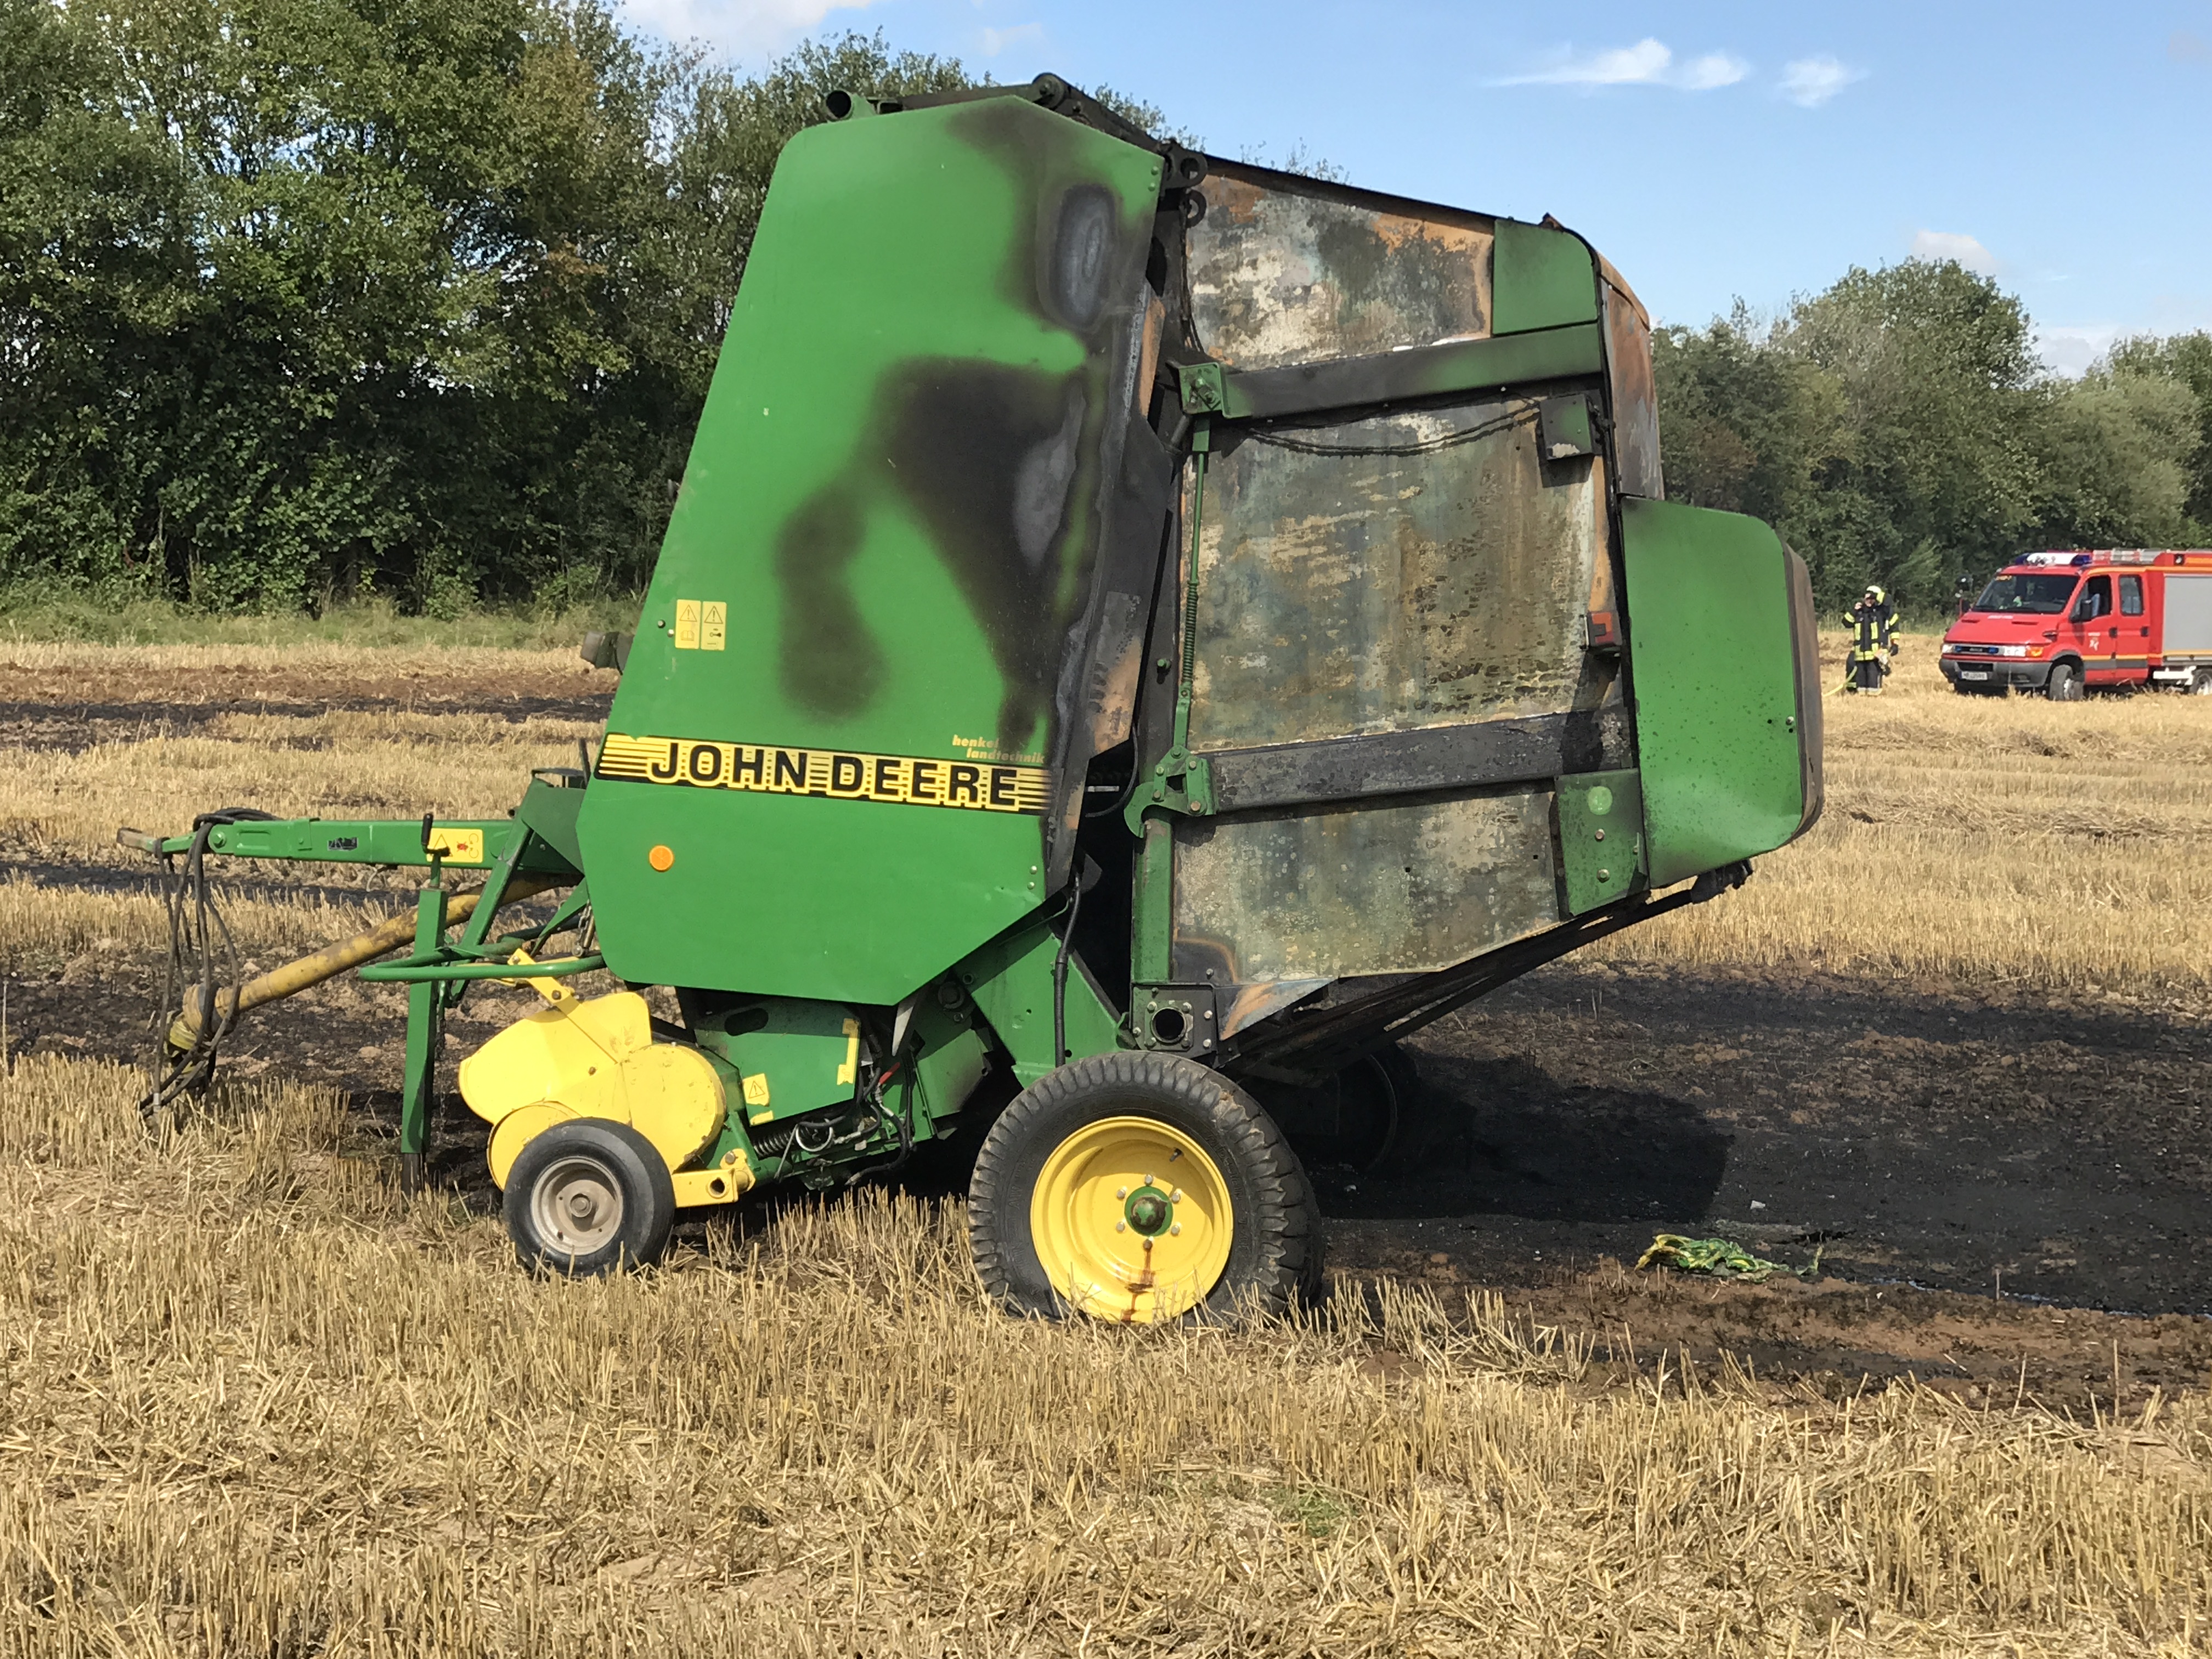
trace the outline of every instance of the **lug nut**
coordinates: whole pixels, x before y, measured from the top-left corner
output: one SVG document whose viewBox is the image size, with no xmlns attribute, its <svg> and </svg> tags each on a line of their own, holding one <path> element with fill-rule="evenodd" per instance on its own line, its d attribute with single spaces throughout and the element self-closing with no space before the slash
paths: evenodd
<svg viewBox="0 0 2212 1659">
<path fill-rule="evenodd" d="M 1127 1200 L 1130 1189 L 1125 1186 L 1116 1188 L 1115 1196 L 1117 1200 Z"/>
<path fill-rule="evenodd" d="M 1116 1232 L 1124 1232 L 1128 1230 L 1126 1219 L 1116 1220 L 1115 1228 Z"/>
<path fill-rule="evenodd" d="M 1179 1236 L 1182 1230 L 1180 1223 L 1176 1222 L 1171 1224 L 1169 1231 L 1171 1236 Z"/>
</svg>

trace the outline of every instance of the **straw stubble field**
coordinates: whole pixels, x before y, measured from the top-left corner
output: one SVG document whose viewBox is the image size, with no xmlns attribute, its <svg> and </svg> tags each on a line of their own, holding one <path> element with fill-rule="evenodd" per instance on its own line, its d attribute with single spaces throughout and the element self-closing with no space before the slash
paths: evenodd
<svg viewBox="0 0 2212 1659">
<path fill-rule="evenodd" d="M 587 1285 L 525 1280 L 480 1199 L 399 1197 L 376 1123 L 337 1071 L 246 1044 L 238 1081 L 185 1121 L 140 1125 L 123 1052 L 162 924 L 113 827 L 173 828 L 212 805 L 336 815 L 501 812 L 530 765 L 564 763 L 595 726 L 607 679 L 556 654 L 55 647 L 0 647 L 15 763 L 0 778 L 0 947 L 17 1032 L 0 1091 L 0 1182 L 12 1268 L 0 1285 L 0 1651 L 196 1653 L 1624 1653 L 2179 1654 L 2203 1650 L 2212 1617 L 2212 1414 L 2201 1377 L 2155 1390 L 2114 1382 L 2039 1401 L 2024 1357 L 2017 1388 L 1778 1379 L 1462 1286 L 1372 1279 L 1302 1321 L 1233 1335 L 1015 1325 L 982 1306 L 967 1274 L 957 1204 L 866 1194 L 704 1231 L 653 1276 Z M 2212 803 L 2212 708 L 2174 698 L 2051 706 L 1964 701 L 1932 684 L 1922 673 L 1877 702 L 1831 702 L 1829 817 L 1724 902 L 1616 941 L 1607 971 L 1960 981 L 2057 1006 L 2122 1004 L 2185 1027 L 2206 1013 L 2206 878 L 2191 854 Z M 229 908 L 248 956 L 265 965 L 393 908 L 392 884 L 370 873 L 240 890 Z M 349 985 L 318 1005 L 333 1030 L 396 1012 Z M 70 1012 L 21 1053 L 27 1012 Z M 131 1017 L 92 1029 L 105 990 Z M 389 1047 L 358 1062 L 388 1087 Z"/>
<path fill-rule="evenodd" d="M 1387 1288 L 1309 1320 L 1229 1336 L 1015 1324 L 981 1304 L 953 1214 L 872 1195 L 802 1211 L 647 1278 L 575 1285 L 521 1279 L 495 1227 L 443 1200 L 398 1199 L 325 1091 L 246 1088 L 150 1139 L 135 1116 L 132 1077 L 100 1063 L 30 1060 L 14 1068 L 4 1103 L 6 1427 L 0 1450 L 0 1645 L 21 1652 L 926 1654 L 1135 1652 L 1289 1654 L 2186 1653 L 2212 1601 L 2212 1413 L 2200 1396 L 2078 1421 L 1905 1389 L 1839 1402 L 1717 1371 L 1657 1365 L 1632 1387 L 1592 1387 L 1581 1344 L 1510 1320 L 1492 1299 Z"/>
<path fill-rule="evenodd" d="M 2212 831 L 2212 703 L 2172 696 L 2094 699 L 2078 705 L 1954 696 L 1927 665 L 1929 641 L 1914 641 L 1921 656 L 1881 698 L 1827 700 L 1828 811 L 1810 836 L 1764 860 L 1741 894 L 1626 934 L 1588 954 L 1600 960 L 1917 976 L 2212 1011 L 2212 957 L 2202 925 L 2212 914 L 2212 861 L 2198 854 Z M 14 745 L 37 757 L 0 775 L 0 850 L 15 866 L 54 863 L 143 872 L 144 860 L 112 844 L 118 823 L 173 826 L 216 804 L 335 816 L 501 815 L 532 765 L 574 764 L 578 741 L 596 737 L 611 680 L 562 653 L 472 650 L 426 654 L 308 647 L 0 646 Z M 155 913 L 129 900 L 89 908 L 19 872 L 0 931 L 0 951 L 28 968 L 105 938 L 140 949 Z M 240 913 L 246 933 L 279 950 L 329 924 L 282 902 Z"/>
</svg>

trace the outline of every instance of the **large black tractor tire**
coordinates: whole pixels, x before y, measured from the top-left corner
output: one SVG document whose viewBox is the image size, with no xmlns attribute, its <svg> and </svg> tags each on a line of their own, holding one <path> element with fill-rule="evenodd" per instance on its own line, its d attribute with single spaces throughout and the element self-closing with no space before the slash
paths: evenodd
<svg viewBox="0 0 2212 1659">
<path fill-rule="evenodd" d="M 672 1181 L 663 1158 L 641 1133 L 626 1124 L 588 1117 L 558 1123 L 526 1143 L 509 1171 L 502 1204 L 507 1227 L 524 1267 L 583 1278 L 657 1262 L 666 1249 L 677 1211 Z"/>
<path fill-rule="evenodd" d="M 2047 699 L 2053 702 L 2070 702 L 2082 700 L 2085 691 L 2080 669 L 2070 662 L 2059 662 L 2050 670 L 2045 690 Z"/>
<path fill-rule="evenodd" d="M 1150 1053 L 1124 1052 L 1079 1060 L 1045 1076 L 1009 1103 L 987 1135 L 969 1182 L 969 1221 L 974 1260 L 984 1290 L 1011 1312 L 1060 1320 L 1079 1313 L 1115 1322 L 1228 1323 L 1243 1316 L 1277 1315 L 1320 1289 L 1322 1219 L 1304 1168 L 1271 1118 L 1247 1093 L 1220 1074 L 1189 1060 Z"/>
</svg>

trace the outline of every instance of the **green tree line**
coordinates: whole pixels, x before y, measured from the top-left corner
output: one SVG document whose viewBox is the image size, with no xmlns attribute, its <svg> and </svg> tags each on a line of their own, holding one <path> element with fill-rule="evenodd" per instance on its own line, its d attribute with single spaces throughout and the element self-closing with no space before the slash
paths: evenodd
<svg viewBox="0 0 2212 1659">
<path fill-rule="evenodd" d="M 2016 551 L 2036 548 L 2204 545 L 2212 538 L 2212 334 L 2125 341 L 2079 380 L 2055 378 L 2039 366 L 2028 318 L 2016 298 L 1954 263 L 1913 261 L 1872 271 L 1859 269 L 1761 326 L 1743 308 L 1701 329 L 1662 328 L 1654 341 L 1669 496 L 1765 518 L 1808 559 L 1824 600 L 1843 602 L 1870 582 L 1883 584 L 1905 609 L 1928 614 L 1943 605 L 1960 574 L 1981 580 Z"/>
<path fill-rule="evenodd" d="M 960 66 L 858 37 L 804 48 L 763 76 L 744 80 L 687 53 L 647 50 L 590 0 L 0 0 L 0 579 L 166 595 L 211 609 L 288 609 L 376 592 L 441 615 L 470 602 L 641 586 L 659 543 L 775 155 L 833 85 L 878 95 L 965 83 Z"/>
<path fill-rule="evenodd" d="M 835 85 L 878 97 L 965 83 L 957 61 L 892 52 L 878 34 L 806 46 L 755 77 L 637 40 L 599 0 L 0 0 L 0 582 L 173 599 L 208 611 L 292 611 L 372 594 L 439 616 L 483 599 L 550 601 L 639 586 L 656 551 L 775 155 Z M 1656 344 L 1670 493 L 1767 517 L 1811 560 L 1829 599 L 1878 579 L 1921 608 L 2020 546 L 2203 541 L 2212 516 L 2212 336 L 2130 342 L 2078 383 L 2044 375 L 2018 301 L 1957 266 L 1911 264 L 1850 276 L 1765 325 L 1740 312 L 1703 330 L 1664 329 Z"/>
</svg>

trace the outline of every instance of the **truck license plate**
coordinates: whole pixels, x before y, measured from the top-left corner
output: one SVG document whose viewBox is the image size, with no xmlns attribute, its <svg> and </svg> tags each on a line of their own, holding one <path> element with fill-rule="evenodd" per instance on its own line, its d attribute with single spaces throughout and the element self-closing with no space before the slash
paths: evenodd
<svg viewBox="0 0 2212 1659">
<path fill-rule="evenodd" d="M 1982 681 L 1990 678 L 1990 672 L 1986 670 L 1960 669 L 1959 677 L 1964 680 Z"/>
</svg>

